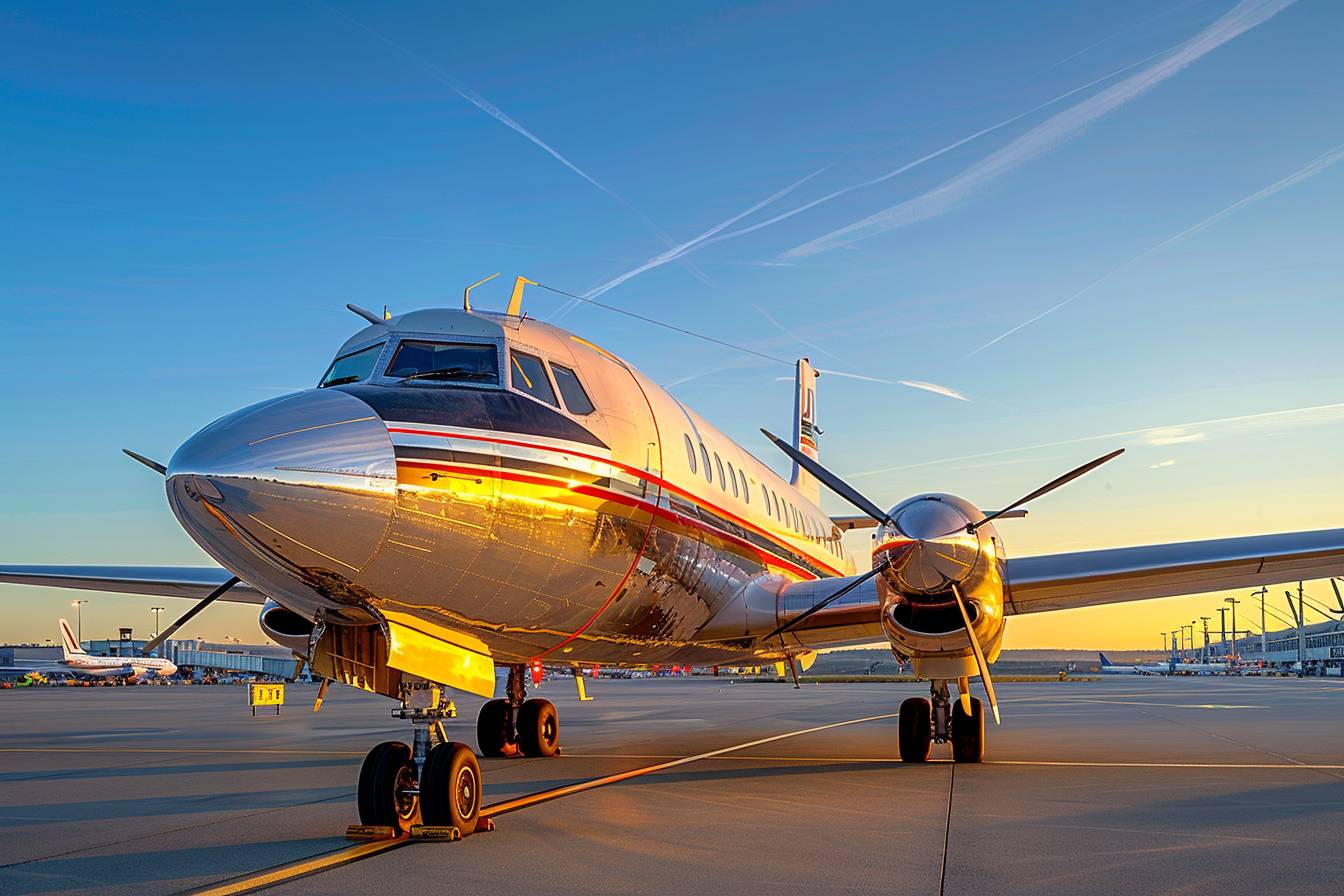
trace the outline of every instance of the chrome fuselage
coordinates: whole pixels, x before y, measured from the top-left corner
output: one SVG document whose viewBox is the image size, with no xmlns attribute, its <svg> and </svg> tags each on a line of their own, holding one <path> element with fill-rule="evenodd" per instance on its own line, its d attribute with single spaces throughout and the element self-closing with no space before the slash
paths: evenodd
<svg viewBox="0 0 1344 896">
<path fill-rule="evenodd" d="M 785 584 L 853 573 L 830 518 L 803 494 L 622 360 L 565 331 L 533 320 L 472 312 L 434 310 L 409 313 L 365 329 L 348 341 L 338 358 L 368 349 L 380 359 L 361 381 L 298 392 L 247 408 L 212 423 L 185 443 L 168 464 L 167 498 L 184 528 L 215 560 L 292 613 L 327 626 L 364 625 L 393 617 L 477 638 L 497 663 L 536 660 L 590 664 L 731 663 L 777 655 L 781 644 L 760 645 L 761 617 L 779 618 L 776 596 Z M 502 376 L 498 384 L 448 383 L 387 377 L 391 357 L 403 340 L 456 341 L 495 346 Z M 515 386 L 524 369 L 512 363 L 514 352 L 576 373 L 594 409 L 576 414 L 566 400 L 542 401 Z M 829 633 L 829 643 L 882 638 L 877 619 L 868 618 Z"/>
</svg>

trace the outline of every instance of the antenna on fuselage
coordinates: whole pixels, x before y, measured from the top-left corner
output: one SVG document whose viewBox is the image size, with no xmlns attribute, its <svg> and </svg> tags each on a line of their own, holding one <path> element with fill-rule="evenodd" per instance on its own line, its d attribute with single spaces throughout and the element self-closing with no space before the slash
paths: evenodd
<svg viewBox="0 0 1344 896">
<path fill-rule="evenodd" d="M 385 320 L 378 317 L 375 313 L 351 303 L 346 304 L 347 309 L 361 317 L 373 325 L 385 325 Z"/>
<path fill-rule="evenodd" d="M 508 306 L 506 310 L 506 315 L 515 317 L 520 316 L 523 291 L 526 285 L 538 285 L 536 281 L 532 281 L 522 276 L 518 276 L 515 282 Z"/>
<path fill-rule="evenodd" d="M 463 294 L 463 311 L 468 312 L 472 311 L 469 295 L 471 290 L 499 276 L 499 272 L 495 273 L 466 287 Z"/>
</svg>

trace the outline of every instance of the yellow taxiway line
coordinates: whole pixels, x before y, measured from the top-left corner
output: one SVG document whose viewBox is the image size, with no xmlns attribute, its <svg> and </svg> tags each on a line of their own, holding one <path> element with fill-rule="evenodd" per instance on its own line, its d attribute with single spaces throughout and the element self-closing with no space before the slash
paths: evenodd
<svg viewBox="0 0 1344 896">
<path fill-rule="evenodd" d="M 854 719 L 788 732 L 690 756 L 682 757 L 640 768 L 535 793 L 481 808 L 481 818 L 491 818 L 550 801 L 656 772 L 790 738 L 862 723 L 897 718 L 897 712 Z M 412 842 L 409 838 L 402 838 L 363 843 L 325 855 L 272 869 L 193 892 L 193 896 L 238 896 L 325 871 L 394 849 Z"/>
<path fill-rule="evenodd" d="M 759 739 L 690 756 L 677 758 L 656 764 L 543 791 L 484 807 L 480 810 L 482 817 L 491 818 L 564 797 L 642 776 L 785 739 L 862 723 L 896 718 L 899 713 L 887 713 L 818 726 Z"/>
<path fill-rule="evenodd" d="M 331 853 L 241 878 L 194 892 L 193 896 L 237 896 L 328 870 L 397 848 L 410 842 L 406 837 L 396 839 L 366 842 Z"/>
</svg>

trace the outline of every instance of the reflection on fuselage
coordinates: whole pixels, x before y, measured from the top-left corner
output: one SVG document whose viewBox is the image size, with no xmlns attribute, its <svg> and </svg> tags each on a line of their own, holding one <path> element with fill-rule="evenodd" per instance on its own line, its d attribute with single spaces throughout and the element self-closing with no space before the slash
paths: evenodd
<svg viewBox="0 0 1344 896">
<path fill-rule="evenodd" d="M 817 505 L 628 365 L 574 336 L 535 321 L 452 311 L 424 311 L 369 327 L 346 343 L 337 358 L 354 358 L 372 344 L 379 354 L 364 380 L 286 396 L 224 417 L 184 444 L 169 464 L 169 500 L 185 528 L 216 560 L 293 611 L 340 625 L 398 612 L 475 634 L 501 663 L 541 656 L 582 663 L 727 662 L 757 653 L 746 623 L 734 634 L 736 606 L 769 601 L 784 583 L 851 573 L 853 565 L 839 550 L 839 535 Z M 515 346 L 528 356 L 573 372 L 592 408 L 574 414 L 553 388 L 539 389 L 535 364 L 527 388 L 475 383 L 410 380 L 382 375 L 403 337 L 416 343 L 471 340 L 497 349 L 503 371 Z M 856 641 L 882 636 L 875 619 L 854 627 Z M 729 488 L 723 461 L 738 472 Z M 715 639 L 698 637 L 709 626 Z"/>
</svg>

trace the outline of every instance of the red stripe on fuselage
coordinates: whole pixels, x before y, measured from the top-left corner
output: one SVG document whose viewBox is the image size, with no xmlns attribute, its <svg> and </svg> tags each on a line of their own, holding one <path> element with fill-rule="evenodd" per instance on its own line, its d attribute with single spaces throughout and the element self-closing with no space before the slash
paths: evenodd
<svg viewBox="0 0 1344 896">
<path fill-rule="evenodd" d="M 744 548 L 763 563 L 787 570 L 804 579 L 817 579 L 816 573 L 764 550 L 750 542 L 711 526 L 704 522 L 622 493 L 587 484 L 569 484 L 561 480 L 498 468 L 467 466 L 437 461 L 408 458 L 398 461 L 399 465 L 416 466 L 446 471 L 469 477 L 490 477 L 534 485 L 551 486 L 601 500 L 610 501 L 645 511 L 656 517 L 671 521 L 683 526 L 700 530 Z M 842 575 L 834 570 L 825 569 L 835 575 Z"/>
<path fill-rule="evenodd" d="M 639 479 L 650 482 L 686 498 L 697 504 L 747 528 L 785 549 L 799 553 L 823 570 L 837 576 L 844 574 L 815 555 L 808 555 L 797 546 L 784 541 L 751 521 L 694 494 L 654 474 L 609 458 L 604 458 L 576 450 L 496 437 L 388 426 L 388 432 L 395 433 L 421 435 L 445 438 L 453 438 L 512 446 L 571 455 L 615 467 Z"/>
</svg>

